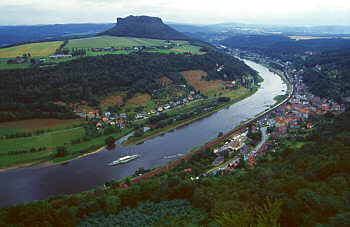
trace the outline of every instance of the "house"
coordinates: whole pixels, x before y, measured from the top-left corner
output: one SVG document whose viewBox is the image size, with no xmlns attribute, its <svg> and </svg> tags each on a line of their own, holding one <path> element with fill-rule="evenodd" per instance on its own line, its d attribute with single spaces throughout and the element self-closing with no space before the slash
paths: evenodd
<svg viewBox="0 0 350 227">
<path fill-rule="evenodd" d="M 138 119 L 142 119 L 143 117 L 143 115 L 141 114 L 137 114 L 136 118 Z"/>
<path fill-rule="evenodd" d="M 155 108 L 154 110 L 153 108 L 151 111 L 151 114 L 155 114 L 156 112 Z"/>
<path fill-rule="evenodd" d="M 313 128 L 315 126 L 311 123 L 307 123 L 306 128 L 307 126 L 307 129 Z"/>
<path fill-rule="evenodd" d="M 121 119 L 126 119 L 127 115 L 126 113 L 121 113 L 120 116 Z"/>
<path fill-rule="evenodd" d="M 102 125 L 99 121 L 96 125 L 96 129 L 98 130 L 102 128 Z"/>
<path fill-rule="evenodd" d="M 163 111 L 163 107 L 159 106 L 161 107 L 158 107 L 158 110 L 159 112 Z"/>
<path fill-rule="evenodd" d="M 165 104 L 164 107 L 164 109 L 169 109 L 170 107 L 170 105 L 169 104 Z"/>
<path fill-rule="evenodd" d="M 290 123 L 290 128 L 300 128 L 300 126 L 299 125 L 294 123 Z"/>
<path fill-rule="evenodd" d="M 285 134 L 287 132 L 287 128 L 284 126 L 279 126 L 278 128 L 278 132 L 281 134 Z"/>
<path fill-rule="evenodd" d="M 103 122 L 108 122 L 108 118 L 104 117 L 102 119 Z"/>
<path fill-rule="evenodd" d="M 188 101 L 187 97 L 186 99 L 185 97 L 183 100 L 184 103 L 187 103 Z"/>
<path fill-rule="evenodd" d="M 99 116 L 99 110 L 95 110 L 88 112 L 88 116 L 90 117 Z"/>
<path fill-rule="evenodd" d="M 189 101 L 192 101 L 193 99 L 192 95 L 191 97 L 190 95 L 188 98 Z"/>
<path fill-rule="evenodd" d="M 186 169 L 184 169 L 184 172 L 189 172 L 193 170 L 190 168 Z"/>
<path fill-rule="evenodd" d="M 110 112 L 106 112 L 105 114 L 105 118 L 106 116 L 107 118 L 111 116 L 111 113 Z"/>
<path fill-rule="evenodd" d="M 256 161 L 254 157 L 250 156 L 248 159 L 247 165 L 250 166 L 251 166 L 255 165 Z"/>
<path fill-rule="evenodd" d="M 120 126 L 120 128 L 124 127 L 124 120 L 118 120 L 117 124 L 119 128 Z"/>
</svg>

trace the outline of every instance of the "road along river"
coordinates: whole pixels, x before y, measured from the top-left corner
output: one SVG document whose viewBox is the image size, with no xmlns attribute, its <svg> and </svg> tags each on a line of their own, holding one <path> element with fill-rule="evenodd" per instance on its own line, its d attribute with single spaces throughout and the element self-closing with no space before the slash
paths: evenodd
<svg viewBox="0 0 350 227">
<path fill-rule="evenodd" d="M 265 67 L 250 61 L 245 60 L 246 64 L 258 71 L 260 76 L 264 78 L 261 88 L 253 95 L 222 110 L 183 126 L 147 140 L 140 144 L 124 147 L 118 146 L 125 138 L 116 142 L 117 145 L 115 149 L 109 151 L 105 149 L 97 153 L 73 160 L 65 164 L 26 167 L 0 172 L 0 206 L 10 205 L 45 199 L 52 195 L 78 193 L 102 185 L 108 180 L 113 179 L 117 180 L 131 175 L 141 167 L 148 168 L 156 167 L 169 162 L 187 153 L 196 147 L 199 147 L 208 141 L 216 138 L 219 132 L 227 132 L 237 126 L 240 122 L 245 121 L 264 111 L 269 106 L 275 103 L 274 97 L 281 94 L 284 94 L 287 87 L 279 76 L 270 71 Z M 126 164 L 111 167 L 107 165 L 110 162 L 124 156 L 138 153 L 141 157 Z"/>
</svg>

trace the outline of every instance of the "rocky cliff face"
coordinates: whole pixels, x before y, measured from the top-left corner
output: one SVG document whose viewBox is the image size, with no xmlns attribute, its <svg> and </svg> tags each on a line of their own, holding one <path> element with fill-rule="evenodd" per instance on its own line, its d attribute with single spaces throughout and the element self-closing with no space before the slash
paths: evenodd
<svg viewBox="0 0 350 227">
<path fill-rule="evenodd" d="M 125 18 L 122 18 L 118 17 L 117 20 L 117 25 L 120 25 L 128 23 L 158 23 L 163 24 L 163 20 L 162 22 L 161 18 L 156 17 L 142 16 L 133 16 L 131 15 Z"/>
<path fill-rule="evenodd" d="M 163 23 L 161 19 L 157 17 L 141 16 L 129 16 L 125 18 L 117 18 L 117 22 L 116 26 L 104 32 L 100 33 L 100 35 L 106 35 L 126 37 L 150 38 L 159 39 L 172 39 L 185 40 L 189 40 L 190 38 L 183 34 L 175 30 L 167 25 Z"/>
</svg>

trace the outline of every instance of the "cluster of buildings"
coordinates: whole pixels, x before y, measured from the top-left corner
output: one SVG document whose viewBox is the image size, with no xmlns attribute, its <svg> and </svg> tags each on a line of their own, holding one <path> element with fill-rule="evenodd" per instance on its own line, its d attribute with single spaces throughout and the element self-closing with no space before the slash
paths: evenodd
<svg viewBox="0 0 350 227">
<path fill-rule="evenodd" d="M 124 128 L 126 123 L 130 121 L 125 120 L 127 119 L 127 113 L 115 114 L 116 113 L 106 112 L 102 115 L 104 116 L 100 116 L 100 111 L 98 110 L 93 110 L 93 111 L 77 114 L 81 117 L 85 118 L 85 117 L 98 119 L 99 123 L 95 124 L 97 129 L 101 129 L 104 124 L 116 125 L 121 128 Z M 177 99 L 177 101 L 171 101 L 168 103 L 161 105 L 160 104 L 157 108 L 153 109 L 149 112 L 144 112 L 136 114 L 134 119 L 137 121 L 137 120 L 146 119 L 151 116 L 156 115 L 169 109 L 174 108 L 178 106 L 180 106 L 197 99 L 197 100 L 201 98 L 200 94 L 197 94 L 193 91 L 191 91 L 188 97 L 186 97 L 182 99 Z"/>
<path fill-rule="evenodd" d="M 143 46 L 138 45 L 136 46 L 125 47 L 117 48 L 119 47 L 114 47 L 96 48 L 92 48 L 91 51 L 96 52 L 113 52 L 123 50 L 127 51 L 130 50 L 151 50 L 156 48 L 161 49 L 170 49 L 174 47 L 175 46 L 180 46 L 183 44 L 177 43 L 169 43 L 169 45 L 158 46 L 154 46 L 148 47 L 143 45 Z"/>
<path fill-rule="evenodd" d="M 54 59 L 54 60 L 66 58 L 72 58 L 72 55 L 70 54 L 54 54 L 56 55 L 51 55 L 50 54 L 49 59 Z"/>
<path fill-rule="evenodd" d="M 7 60 L 7 64 L 19 64 L 27 62 L 27 59 L 26 59 L 22 57 L 17 57 L 15 58 L 14 58 Z"/>
</svg>

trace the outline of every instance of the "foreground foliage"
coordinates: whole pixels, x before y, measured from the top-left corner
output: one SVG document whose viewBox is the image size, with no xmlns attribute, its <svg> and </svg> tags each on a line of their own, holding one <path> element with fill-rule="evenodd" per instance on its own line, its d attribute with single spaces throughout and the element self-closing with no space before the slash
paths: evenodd
<svg viewBox="0 0 350 227">
<path fill-rule="evenodd" d="M 170 204 L 169 200 L 181 199 L 186 200 L 191 204 L 187 212 L 190 217 L 185 218 L 186 223 L 196 220 L 197 225 L 210 226 L 264 226 L 348 226 L 350 222 L 350 210 L 349 206 L 350 196 L 350 124 L 350 113 L 346 112 L 339 116 L 323 117 L 323 123 L 311 130 L 298 132 L 298 136 L 288 138 L 278 141 L 270 146 L 276 151 L 259 158 L 256 166 L 243 169 L 231 175 L 221 175 L 202 177 L 197 180 L 191 180 L 190 177 L 199 176 L 206 171 L 202 166 L 208 167 L 214 157 L 210 150 L 204 151 L 187 162 L 181 163 L 177 168 L 167 171 L 152 179 L 139 182 L 122 190 L 111 189 L 107 190 L 97 189 L 92 191 L 74 195 L 53 197 L 48 200 L 13 206 L 0 209 L 0 225 L 15 224 L 29 226 L 35 226 L 43 223 L 47 226 L 72 226 L 78 224 L 79 219 L 84 223 L 93 220 L 103 222 L 110 220 L 116 220 L 126 214 L 140 214 L 146 220 L 153 213 L 157 212 L 155 207 Z M 166 225 L 174 220 L 177 224 L 177 217 L 182 216 L 182 207 L 177 212 L 169 214 L 167 219 L 158 219 L 165 221 L 159 225 Z M 295 148 L 293 144 L 301 141 L 305 144 L 300 148 Z M 185 172 L 182 168 L 192 168 L 191 172 Z"/>
</svg>

